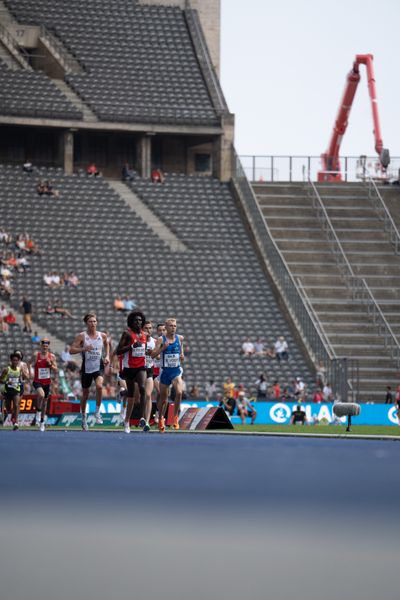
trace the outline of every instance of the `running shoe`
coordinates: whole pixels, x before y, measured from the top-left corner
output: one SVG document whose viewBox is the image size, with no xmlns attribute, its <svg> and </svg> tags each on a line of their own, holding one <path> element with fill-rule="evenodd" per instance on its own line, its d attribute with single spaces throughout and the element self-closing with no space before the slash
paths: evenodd
<svg viewBox="0 0 400 600">
<path fill-rule="evenodd" d="M 45 424 L 43 420 L 40 424 L 40 432 L 44 432 L 45 430 Z"/>
<path fill-rule="evenodd" d="M 143 427 L 143 431 L 146 432 L 150 430 L 150 426 L 146 420 L 145 423 Z"/>
<path fill-rule="evenodd" d="M 19 429 L 19 426 L 16 422 L 13 427 L 13 431 L 15 431 Z"/>
<path fill-rule="evenodd" d="M 100 412 L 96 412 L 95 415 L 95 423 L 97 424 L 101 424 L 99 425 L 103 424 L 103 420 L 101 416 Z"/>
<path fill-rule="evenodd" d="M 37 412 L 35 417 L 36 425 L 37 425 L 39 429 L 40 428 L 41 422 L 41 412 Z"/>
<path fill-rule="evenodd" d="M 164 433 L 165 431 L 165 418 L 160 416 L 158 424 L 158 428 L 160 433 Z"/>
<path fill-rule="evenodd" d="M 125 421 L 124 427 L 124 431 L 126 434 L 130 434 L 130 424 L 126 422 Z"/>
<path fill-rule="evenodd" d="M 146 420 L 142 417 L 139 422 L 139 427 L 144 428 L 144 427 L 146 424 Z"/>
<path fill-rule="evenodd" d="M 82 430 L 84 431 L 88 431 L 88 427 L 87 420 L 86 416 L 82 416 Z"/>
<path fill-rule="evenodd" d="M 174 416 L 173 419 L 172 429 L 177 430 L 179 430 L 180 426 L 179 425 L 179 420 L 178 416 Z"/>
</svg>

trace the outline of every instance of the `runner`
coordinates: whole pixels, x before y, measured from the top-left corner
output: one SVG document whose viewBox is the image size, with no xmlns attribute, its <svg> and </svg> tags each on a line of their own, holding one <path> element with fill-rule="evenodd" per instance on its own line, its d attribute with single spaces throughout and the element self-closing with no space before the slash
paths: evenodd
<svg viewBox="0 0 400 600">
<path fill-rule="evenodd" d="M 160 376 L 160 366 L 161 364 L 160 357 L 159 355 L 153 358 L 153 375 L 154 387 L 157 393 L 157 405 L 158 407 L 160 396 L 160 386 L 159 382 Z M 157 339 L 165 334 L 165 327 L 164 323 L 157 325 Z M 159 420 L 158 409 L 157 409 L 154 417 L 154 421 L 158 424 Z"/>
<path fill-rule="evenodd" d="M 116 378 L 117 382 L 119 400 L 121 405 L 120 412 L 121 421 L 125 420 L 127 401 L 127 387 L 126 382 L 123 376 L 123 355 L 117 356 L 114 350 L 111 356 L 111 365 L 110 369 L 112 373 L 116 374 Z"/>
<path fill-rule="evenodd" d="M 49 351 L 50 341 L 46 337 L 40 341 L 41 348 L 40 352 L 36 352 L 29 363 L 29 367 L 34 369 L 34 373 L 33 386 L 36 391 L 36 422 L 41 432 L 45 432 L 45 417 L 47 408 L 47 404 L 50 393 L 51 381 L 51 372 L 58 372 L 57 362 L 54 354 Z"/>
<path fill-rule="evenodd" d="M 100 413 L 103 389 L 103 378 L 104 366 L 110 363 L 109 356 L 109 342 L 105 333 L 97 331 L 97 319 L 96 314 L 91 312 L 86 314 L 83 319 L 87 329 L 77 335 L 70 348 L 70 354 L 82 354 L 81 380 L 82 386 L 81 412 L 82 418 L 82 428 L 85 432 L 88 430 L 86 410 L 90 387 L 94 380 L 96 389 L 96 404 L 95 421 L 97 425 L 103 423 Z M 105 355 L 103 360 L 103 349 Z"/>
<path fill-rule="evenodd" d="M 174 413 L 172 429 L 179 430 L 179 414 L 183 388 L 183 382 L 182 377 L 183 371 L 180 364 L 184 361 L 183 340 L 183 336 L 176 334 L 177 322 L 175 318 L 168 318 L 165 323 L 166 332 L 157 340 L 156 347 L 152 354 L 154 358 L 161 354 L 160 394 L 160 399 L 158 407 L 159 415 L 159 421 L 158 425 L 159 431 L 163 433 L 165 430 L 165 414 L 168 403 L 168 395 L 169 387 L 172 383 L 175 389 Z"/>
<path fill-rule="evenodd" d="M 123 332 L 120 340 L 115 352 L 118 356 L 123 355 L 123 376 L 126 382 L 128 391 L 127 400 L 127 408 L 125 418 L 124 429 L 125 433 L 130 434 L 130 420 L 135 400 L 135 384 L 138 387 L 140 399 L 140 415 L 141 413 L 140 425 L 144 431 L 148 431 L 150 427 L 146 419 L 145 402 L 146 370 L 146 335 L 142 329 L 146 320 L 145 315 L 139 310 L 130 312 L 127 318 L 128 329 Z"/>
<path fill-rule="evenodd" d="M 145 393 L 146 413 L 145 418 L 148 423 L 150 423 L 150 420 L 152 408 L 152 395 L 154 387 L 154 358 L 152 357 L 152 353 L 155 348 L 156 340 L 152 336 L 153 325 L 151 321 L 146 321 L 143 329 L 146 335 L 147 342 L 146 355 L 146 371 L 147 377 L 146 382 Z"/>
<path fill-rule="evenodd" d="M 20 354 L 13 352 L 15 353 L 10 354 L 10 364 L 5 367 L 2 372 L 0 378 L 0 382 L 3 388 L 3 395 L 5 403 L 5 413 L 12 413 L 13 430 L 16 431 L 19 427 L 18 422 L 21 396 L 22 378 L 24 376 L 23 369 L 20 365 Z"/>
</svg>

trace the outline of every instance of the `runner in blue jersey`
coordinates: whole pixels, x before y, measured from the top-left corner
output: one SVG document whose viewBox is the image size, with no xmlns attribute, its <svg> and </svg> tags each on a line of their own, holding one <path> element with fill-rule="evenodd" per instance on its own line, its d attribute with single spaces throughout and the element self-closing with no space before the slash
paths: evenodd
<svg viewBox="0 0 400 600">
<path fill-rule="evenodd" d="M 168 318 L 165 323 L 165 334 L 158 338 L 155 349 L 152 353 L 153 358 L 160 355 L 160 398 L 158 406 L 159 416 L 159 420 L 158 427 L 160 432 L 165 432 L 165 414 L 168 403 L 168 392 L 171 384 L 175 387 L 174 414 L 172 428 L 178 431 L 179 427 L 179 416 L 183 387 L 182 375 L 183 371 L 181 365 L 184 359 L 183 342 L 183 336 L 176 334 L 177 323 L 175 318 Z"/>
</svg>

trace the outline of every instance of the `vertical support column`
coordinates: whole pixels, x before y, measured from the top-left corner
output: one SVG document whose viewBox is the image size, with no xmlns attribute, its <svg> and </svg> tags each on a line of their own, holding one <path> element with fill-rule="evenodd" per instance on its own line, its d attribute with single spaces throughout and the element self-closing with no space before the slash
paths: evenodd
<svg viewBox="0 0 400 600">
<path fill-rule="evenodd" d="M 151 143 L 152 135 L 144 135 L 138 140 L 137 149 L 137 162 L 139 173 L 143 178 L 150 178 L 151 172 Z"/>
<path fill-rule="evenodd" d="M 223 130 L 222 134 L 215 139 L 213 146 L 213 175 L 221 181 L 228 182 L 232 178 L 233 172 L 233 157 L 234 135 L 234 128 L 235 118 L 233 114 L 229 114 L 221 117 L 221 122 Z"/>
<path fill-rule="evenodd" d="M 69 175 L 73 174 L 74 160 L 73 161 L 74 153 L 74 130 L 68 130 L 63 133 L 63 138 L 64 172 Z"/>
</svg>

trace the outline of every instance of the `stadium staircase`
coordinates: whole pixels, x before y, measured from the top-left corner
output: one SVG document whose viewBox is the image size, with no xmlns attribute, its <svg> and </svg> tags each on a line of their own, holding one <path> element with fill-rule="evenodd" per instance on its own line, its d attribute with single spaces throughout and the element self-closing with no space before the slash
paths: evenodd
<svg viewBox="0 0 400 600">
<path fill-rule="evenodd" d="M 300 283 L 316 314 L 319 322 L 337 356 L 346 356 L 358 359 L 360 368 L 360 400 L 378 402 L 384 399 L 386 386 L 391 385 L 394 390 L 398 383 L 398 368 L 386 346 L 378 327 L 372 320 L 362 302 L 354 296 L 346 284 L 325 233 L 318 219 L 316 210 L 304 184 L 254 184 L 253 187 L 266 222 L 270 231 L 293 275 Z M 347 258 L 356 275 L 365 279 L 384 315 L 395 332 L 400 333 L 399 303 L 400 261 L 368 197 L 366 186 L 362 184 L 317 184 L 318 192 Z"/>
</svg>

